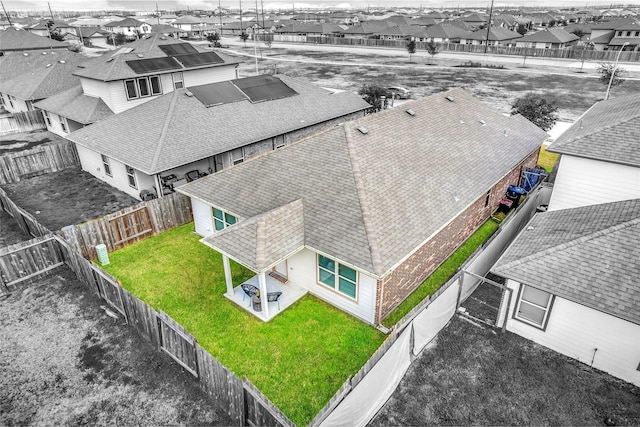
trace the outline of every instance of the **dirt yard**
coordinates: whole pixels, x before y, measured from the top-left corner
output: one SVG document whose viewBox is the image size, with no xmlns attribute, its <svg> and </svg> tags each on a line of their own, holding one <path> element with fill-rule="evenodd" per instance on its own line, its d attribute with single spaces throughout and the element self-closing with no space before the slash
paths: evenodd
<svg viewBox="0 0 640 427">
<path fill-rule="evenodd" d="M 101 302 L 78 282 L 70 271 L 65 268 L 26 287 L 0 302 L 0 328 L 2 332 L 0 342 L 0 425 L 59 425 L 72 426 L 119 425 L 230 425 L 231 421 L 198 387 L 194 378 L 183 370 L 167 356 L 145 341 L 119 319 L 112 318 L 100 308 Z"/>
<path fill-rule="evenodd" d="M 138 203 L 136 199 L 110 186 L 78 168 L 73 168 L 32 178 L 3 186 L 11 199 L 19 206 L 31 213 L 39 222 L 50 230 L 55 231 L 65 226 L 83 222 L 109 214 Z"/>
<path fill-rule="evenodd" d="M 0 248 L 1 248 L 18 243 L 22 241 L 27 240 L 31 237 L 25 233 L 18 227 L 17 223 L 11 216 L 1 209 L 0 210 Z"/>
<path fill-rule="evenodd" d="M 640 425 L 640 389 L 566 357 L 509 332 L 503 334 L 488 327 L 481 328 L 455 316 L 411 366 L 391 398 L 372 421 L 369 426 L 416 425 L 603 425 L 606 418 L 611 418 L 617 426 Z"/>
<path fill-rule="evenodd" d="M 604 97 L 606 86 L 598 80 L 596 72 L 591 70 L 582 74 L 570 69 L 539 66 L 535 67 L 519 64 L 489 64 L 486 59 L 468 58 L 484 67 L 493 65 L 505 67 L 498 69 L 463 67 L 466 61 L 440 58 L 426 58 L 426 52 L 420 52 L 409 62 L 408 56 L 401 58 L 377 55 L 374 49 L 367 55 L 353 53 L 305 51 L 300 48 L 293 50 L 274 47 L 270 52 L 262 46 L 262 57 L 258 65 L 261 72 L 281 73 L 286 75 L 304 77 L 321 86 L 357 92 L 364 84 L 375 84 L 381 86 L 400 85 L 412 90 L 416 99 L 454 87 L 461 87 L 504 113 L 509 113 L 514 100 L 528 92 L 544 93 L 556 101 L 559 109 L 559 119 L 563 121 L 574 121 L 594 103 Z M 628 80 L 612 92 L 612 96 L 640 93 L 640 80 Z M 240 66 L 241 76 L 255 75 L 255 59 L 244 56 L 238 56 L 243 62 Z M 247 48 L 233 46 L 232 50 L 253 56 L 253 46 L 247 42 Z"/>
</svg>

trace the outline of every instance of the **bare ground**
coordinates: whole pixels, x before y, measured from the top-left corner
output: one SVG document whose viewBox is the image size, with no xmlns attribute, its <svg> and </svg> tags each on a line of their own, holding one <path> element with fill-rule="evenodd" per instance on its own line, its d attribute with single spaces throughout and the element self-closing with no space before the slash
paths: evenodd
<svg viewBox="0 0 640 427">
<path fill-rule="evenodd" d="M 455 316 L 413 363 L 390 399 L 371 422 L 369 426 L 415 425 L 604 425 L 605 418 L 611 418 L 617 426 L 640 425 L 640 389 L 509 332 L 504 334 L 488 327 L 481 328 Z"/>
<path fill-rule="evenodd" d="M 49 131 L 40 130 L 36 131 L 17 133 L 0 136 L 0 155 L 17 152 L 34 148 L 40 145 L 44 145 L 52 143 L 61 142 L 65 141 L 65 139 Z"/>
<path fill-rule="evenodd" d="M 101 302 L 82 285 L 68 269 L 63 268 L 10 295 L 7 299 L 0 301 L 0 332 L 0 425 L 59 425 L 72 426 L 91 425 L 229 425 L 231 421 L 223 410 L 215 407 L 215 403 L 199 389 L 194 378 L 183 370 L 167 356 L 145 341 L 119 319 L 111 318 L 100 307 Z"/>
<path fill-rule="evenodd" d="M 130 196 L 110 186 L 78 168 L 72 168 L 35 177 L 12 184 L 8 184 L 3 187 L 10 197 L 16 204 L 29 212 L 43 225 L 53 232 L 65 226 L 80 223 L 112 213 L 140 202 Z"/>
<path fill-rule="evenodd" d="M 4 210 L 0 209 L 0 248 L 4 247 L 27 240 L 31 237 L 22 231 L 15 220 L 8 214 Z"/>
</svg>

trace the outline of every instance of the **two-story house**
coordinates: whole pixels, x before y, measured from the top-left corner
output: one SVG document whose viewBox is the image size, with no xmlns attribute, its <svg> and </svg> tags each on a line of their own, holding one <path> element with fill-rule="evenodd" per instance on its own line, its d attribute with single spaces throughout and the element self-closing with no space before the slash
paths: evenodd
<svg viewBox="0 0 640 427">
<path fill-rule="evenodd" d="M 43 110 L 48 129 L 57 134 L 64 136 L 84 126 L 102 119 L 112 114 L 117 114 L 181 88 L 234 79 L 238 77 L 237 70 L 238 62 L 224 55 L 209 51 L 203 52 L 189 44 L 157 34 L 152 34 L 108 54 L 86 61 L 73 70 L 73 75 L 78 81 L 73 88 L 38 103 L 37 107 Z"/>
<path fill-rule="evenodd" d="M 213 173 L 243 162 L 248 159 L 281 147 L 304 136 L 363 115 L 370 106 L 358 95 L 348 92 L 333 94 L 304 80 L 279 76 L 262 75 L 212 83 L 204 83 L 170 90 L 154 99 L 70 134 L 66 137 L 76 144 L 83 169 L 109 184 L 137 198 L 151 193 L 161 197 L 164 192 L 205 174 Z"/>
<path fill-rule="evenodd" d="M 112 33 L 117 33 L 124 34 L 129 39 L 134 39 L 142 35 L 151 33 L 152 25 L 133 18 L 126 18 L 122 20 L 110 22 L 104 25 L 104 29 Z"/>
</svg>

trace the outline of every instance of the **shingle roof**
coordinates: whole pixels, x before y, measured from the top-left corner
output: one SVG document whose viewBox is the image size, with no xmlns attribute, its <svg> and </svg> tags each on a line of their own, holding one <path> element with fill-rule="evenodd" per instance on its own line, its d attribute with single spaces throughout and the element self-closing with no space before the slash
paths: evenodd
<svg viewBox="0 0 640 427">
<path fill-rule="evenodd" d="M 48 111 L 86 125 L 102 120 L 113 115 L 113 111 L 107 106 L 101 98 L 94 97 L 85 95 L 80 84 L 67 90 L 54 95 L 36 103 L 35 107 Z"/>
<path fill-rule="evenodd" d="M 99 27 L 77 27 L 80 32 L 82 37 L 85 38 L 93 36 L 94 34 L 98 34 L 102 36 L 106 36 L 110 34 L 110 33 L 104 30 L 103 30 Z"/>
<path fill-rule="evenodd" d="M 134 18 L 126 18 L 120 21 L 113 21 L 108 23 L 103 26 L 107 27 L 138 27 L 145 23 Z"/>
<path fill-rule="evenodd" d="M 41 52 L 19 53 L 6 55 L 0 59 L 0 72 L 3 77 L 0 81 L 0 92 L 12 95 L 22 100 L 37 100 L 45 98 L 80 84 L 80 80 L 71 74 L 77 69 L 78 64 L 87 58 L 69 51 L 50 51 L 45 54 Z"/>
<path fill-rule="evenodd" d="M 263 102 L 252 103 L 246 100 L 206 108 L 195 96 L 187 96 L 188 89 L 181 89 L 162 96 L 90 126 L 71 133 L 67 138 L 81 145 L 121 161 L 148 174 L 157 173 L 272 137 L 366 109 L 370 106 L 358 96 L 348 92 L 333 95 L 303 80 L 280 76 L 282 80 L 300 95 Z"/>
<path fill-rule="evenodd" d="M 599 102 L 595 104 L 586 112 L 566 131 L 549 146 L 548 150 L 553 152 L 634 166 L 640 166 L 640 95 L 630 95 Z"/>
<path fill-rule="evenodd" d="M 74 75 L 104 81 L 120 80 L 128 78 L 139 77 L 145 74 L 138 74 L 125 62 L 143 59 L 158 58 L 166 58 L 168 55 L 159 48 L 159 46 L 173 44 L 180 44 L 186 42 L 166 37 L 161 34 L 153 33 L 144 38 L 128 44 L 112 53 L 108 53 L 99 57 L 89 60 L 82 64 L 82 66 Z M 195 66 L 182 69 L 207 68 L 217 66 L 221 66 L 238 63 L 238 61 L 220 52 L 216 52 L 224 61 L 224 63 Z M 204 51 L 195 46 L 193 47 L 200 52 Z M 158 74 L 158 71 L 146 74 Z"/>
<path fill-rule="evenodd" d="M 203 242 L 217 250 L 224 248 L 225 253 L 245 266 L 257 272 L 264 272 L 274 265 L 273 260 L 281 261 L 301 249 L 304 245 L 304 227 L 303 202 L 299 199 L 273 210 L 240 222 L 237 227 L 231 227 L 203 239 Z"/>
<path fill-rule="evenodd" d="M 561 28 L 551 28 L 547 29 L 523 36 L 518 42 L 527 42 L 550 43 L 566 43 L 574 41 L 579 39 L 579 37 L 573 34 L 567 32 Z"/>
<path fill-rule="evenodd" d="M 522 37 L 519 33 L 512 31 L 502 27 L 491 27 L 489 31 L 488 39 L 491 41 L 498 41 L 518 39 Z M 473 32 L 466 38 L 476 40 L 487 40 L 487 29 L 482 29 Z"/>
<path fill-rule="evenodd" d="M 494 273 L 529 285 L 581 304 L 635 323 L 640 324 L 640 199 L 568 209 L 536 214 L 527 226 L 514 241 L 492 269 Z"/>
<path fill-rule="evenodd" d="M 68 43 L 60 42 L 49 38 L 36 35 L 27 31 L 10 27 L 0 32 L 0 51 L 23 51 L 49 49 L 66 49 L 69 47 Z"/>
<path fill-rule="evenodd" d="M 520 116 L 506 117 L 459 88 L 339 125 L 332 129 L 181 187 L 179 191 L 247 219 L 300 199 L 304 203 L 305 246 L 377 277 L 382 277 L 458 215 L 542 144 L 547 134 Z M 363 135 L 358 127 L 365 127 L 368 132 Z M 409 107 L 416 115 L 405 112 Z"/>
<path fill-rule="evenodd" d="M 434 38 L 453 39 L 457 39 L 470 36 L 471 32 L 463 29 L 457 26 L 449 24 L 438 24 L 427 28 L 425 33 L 430 37 Z"/>
</svg>

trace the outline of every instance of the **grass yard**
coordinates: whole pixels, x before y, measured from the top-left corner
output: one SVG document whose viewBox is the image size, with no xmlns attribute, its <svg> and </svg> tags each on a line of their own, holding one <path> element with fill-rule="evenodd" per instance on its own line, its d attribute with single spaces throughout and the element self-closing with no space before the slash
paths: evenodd
<svg viewBox="0 0 640 427">
<path fill-rule="evenodd" d="M 306 425 L 319 412 L 349 376 L 355 374 L 382 343 L 385 336 L 374 328 L 310 295 L 304 297 L 268 323 L 262 322 L 225 298 L 226 288 L 221 255 L 199 242 L 200 237 L 194 233 L 194 225 L 190 223 L 109 254 L 111 263 L 103 268 L 122 282 L 124 287 L 156 309 L 162 309 L 194 335 L 205 349 L 240 377 L 245 376 L 257 387 L 297 425 Z M 239 284 L 255 274 L 232 261 L 231 266 L 234 285 Z"/>
<path fill-rule="evenodd" d="M 559 154 L 548 152 L 546 149 L 547 145 L 543 145 L 540 151 L 538 161 L 538 165 L 544 168 L 548 172 L 550 173 L 558 160 Z"/>
<path fill-rule="evenodd" d="M 475 250 L 491 236 L 499 226 L 495 221 L 489 219 L 457 250 L 437 269 L 402 303 L 384 319 L 381 323 L 388 328 L 392 327 L 424 299 L 435 292 L 447 281 Z"/>
</svg>

